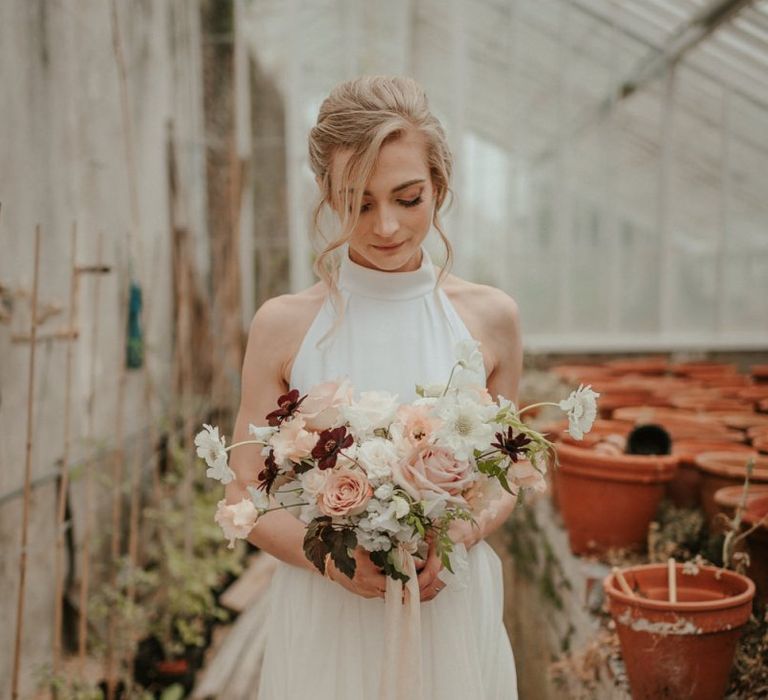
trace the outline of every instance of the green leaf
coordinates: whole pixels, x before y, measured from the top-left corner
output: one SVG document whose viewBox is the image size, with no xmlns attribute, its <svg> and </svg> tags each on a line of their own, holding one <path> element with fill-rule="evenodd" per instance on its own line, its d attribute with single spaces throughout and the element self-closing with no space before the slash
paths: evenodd
<svg viewBox="0 0 768 700">
<path fill-rule="evenodd" d="M 351 580 L 355 576 L 356 562 L 354 558 L 350 553 L 357 545 L 357 540 L 353 530 L 349 528 L 337 530 L 332 529 L 324 531 L 329 533 L 326 539 L 330 546 L 331 557 L 336 567 Z"/>
<path fill-rule="evenodd" d="M 370 553 L 370 557 L 374 564 L 380 567 L 386 575 L 393 579 L 402 581 L 405 585 L 409 580 L 409 576 L 395 567 L 392 558 L 394 550 L 390 549 L 389 551 L 378 551 Z"/>
</svg>

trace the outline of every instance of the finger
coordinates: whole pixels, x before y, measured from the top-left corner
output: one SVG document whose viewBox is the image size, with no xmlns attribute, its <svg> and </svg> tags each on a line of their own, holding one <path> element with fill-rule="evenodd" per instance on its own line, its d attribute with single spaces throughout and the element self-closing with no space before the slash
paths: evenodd
<svg viewBox="0 0 768 700">
<path fill-rule="evenodd" d="M 439 571 L 442 566 L 440 560 L 435 557 L 430 557 L 421 573 L 418 575 L 419 585 L 421 589 L 433 582 Z"/>
</svg>

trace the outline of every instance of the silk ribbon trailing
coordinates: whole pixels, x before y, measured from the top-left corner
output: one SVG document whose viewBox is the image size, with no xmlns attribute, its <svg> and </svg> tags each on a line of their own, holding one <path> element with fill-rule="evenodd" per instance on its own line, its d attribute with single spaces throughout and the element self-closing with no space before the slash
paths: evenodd
<svg viewBox="0 0 768 700">
<path fill-rule="evenodd" d="M 404 587 L 402 581 L 387 577 L 387 585 L 385 595 L 385 647 L 379 700 L 422 700 L 423 694 L 421 648 L 420 593 L 413 556 L 401 546 L 398 551 L 402 566 L 397 567 L 410 577 Z"/>
</svg>

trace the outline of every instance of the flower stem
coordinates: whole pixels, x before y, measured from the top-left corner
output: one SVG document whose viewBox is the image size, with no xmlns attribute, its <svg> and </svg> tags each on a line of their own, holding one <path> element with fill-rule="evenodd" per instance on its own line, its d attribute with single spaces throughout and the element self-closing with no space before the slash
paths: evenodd
<svg viewBox="0 0 768 700">
<path fill-rule="evenodd" d="M 236 447 L 251 444 L 266 445 L 269 444 L 263 441 L 253 440 L 247 440 L 243 441 L 224 447 L 226 453 Z"/>
<path fill-rule="evenodd" d="M 451 382 L 456 369 L 458 367 L 462 364 L 458 362 L 453 366 L 449 376 L 448 381 L 444 390 L 441 396 L 444 397 L 447 393 L 450 387 Z"/>
<path fill-rule="evenodd" d="M 526 406 L 522 408 L 518 411 L 518 416 L 522 415 L 525 412 L 533 408 L 544 406 L 552 406 L 559 407 L 559 404 L 551 402 L 541 402 Z"/>
</svg>

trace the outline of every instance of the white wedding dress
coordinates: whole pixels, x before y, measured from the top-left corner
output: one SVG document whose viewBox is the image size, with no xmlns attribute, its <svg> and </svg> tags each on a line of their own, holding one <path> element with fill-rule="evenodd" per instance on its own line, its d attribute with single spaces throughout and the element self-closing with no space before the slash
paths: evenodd
<svg viewBox="0 0 768 700">
<path fill-rule="evenodd" d="M 437 274 L 425 248 L 421 268 L 411 272 L 389 273 L 363 267 L 352 262 L 344 248 L 339 283 L 346 306 L 341 325 L 319 349 L 315 346 L 334 322 L 334 311 L 327 300 L 306 334 L 292 367 L 291 386 L 304 393 L 318 382 L 349 376 L 357 392 L 378 389 L 397 393 L 402 403 L 416 399 L 415 384 L 445 383 L 454 361 L 453 346 L 471 335 L 442 290 L 433 293 Z M 257 700 L 375 700 L 379 697 L 384 651 L 384 600 L 362 598 L 315 573 L 279 562 L 269 592 L 266 646 Z M 517 698 L 516 671 L 511 647 L 503 622 L 503 585 L 500 559 L 484 540 L 469 550 L 466 570 L 445 578 L 448 584 L 433 600 L 420 604 L 423 700 L 509 700 Z M 422 700 L 409 693 L 408 700 Z"/>
</svg>

